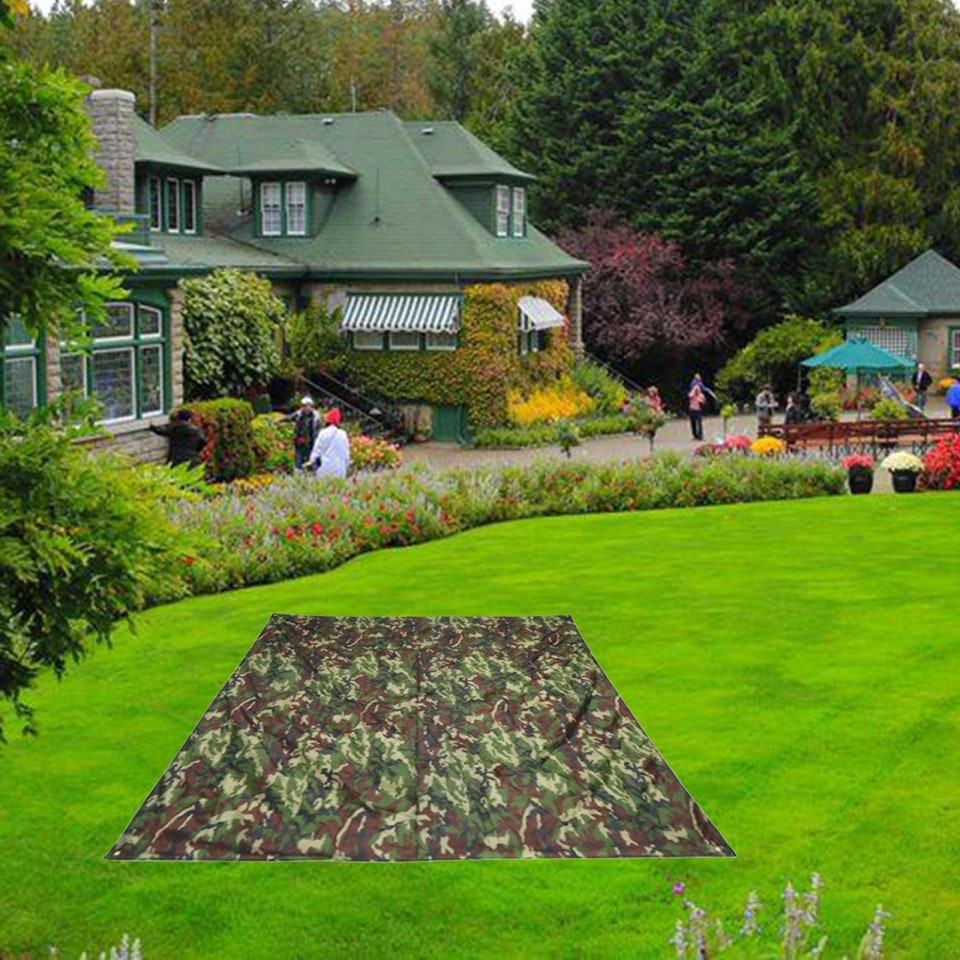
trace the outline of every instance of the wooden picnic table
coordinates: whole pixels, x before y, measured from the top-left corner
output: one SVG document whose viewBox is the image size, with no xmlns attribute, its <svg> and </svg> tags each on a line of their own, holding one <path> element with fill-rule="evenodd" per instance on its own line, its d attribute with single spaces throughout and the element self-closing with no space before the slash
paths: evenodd
<svg viewBox="0 0 960 960">
<path fill-rule="evenodd" d="M 758 436 L 771 436 L 781 440 L 789 451 L 806 450 L 811 448 L 825 450 L 832 455 L 843 455 L 856 452 L 868 452 L 877 457 L 899 447 L 908 447 L 915 453 L 924 454 L 940 437 L 960 432 L 960 419 L 916 419 L 893 421 L 889 420 L 829 421 L 788 424 L 773 424 L 759 427 Z"/>
</svg>

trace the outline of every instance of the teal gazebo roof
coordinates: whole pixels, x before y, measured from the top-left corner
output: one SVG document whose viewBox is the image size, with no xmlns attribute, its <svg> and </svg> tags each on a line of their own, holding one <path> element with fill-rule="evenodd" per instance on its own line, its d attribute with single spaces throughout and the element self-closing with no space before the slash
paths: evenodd
<svg viewBox="0 0 960 960">
<path fill-rule="evenodd" d="M 892 353 L 861 337 L 852 337 L 843 343 L 823 353 L 801 361 L 801 365 L 809 368 L 822 367 L 834 367 L 849 372 L 873 371 L 903 369 L 912 369 L 914 365 L 913 361 Z"/>
</svg>

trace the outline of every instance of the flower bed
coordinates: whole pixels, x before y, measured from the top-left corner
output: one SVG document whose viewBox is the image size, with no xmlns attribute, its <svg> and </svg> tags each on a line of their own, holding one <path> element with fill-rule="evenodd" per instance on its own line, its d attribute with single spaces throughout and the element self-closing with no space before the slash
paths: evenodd
<svg viewBox="0 0 960 960">
<path fill-rule="evenodd" d="M 524 427 L 487 428 L 476 432 L 473 437 L 473 446 L 479 449 L 501 448 L 506 449 L 552 445 L 558 443 L 558 428 L 556 424 L 544 424 L 540 423 Z M 581 438 L 625 433 L 630 431 L 630 419 L 618 414 L 599 417 L 584 418 L 572 421 Z"/>
<path fill-rule="evenodd" d="M 960 488 L 960 434 L 941 438 L 923 459 L 924 471 L 922 478 L 922 485 L 929 489 L 944 490 Z"/>
<path fill-rule="evenodd" d="M 828 464 L 734 458 L 694 461 L 668 454 L 653 459 L 595 464 L 540 461 L 531 466 L 432 473 L 424 469 L 338 481 L 319 482 L 312 476 L 281 477 L 265 488 L 242 493 L 228 489 L 222 496 L 199 502 L 173 502 L 168 509 L 173 520 L 196 539 L 184 573 L 192 593 L 209 593 L 328 570 L 361 552 L 422 542 L 491 522 L 541 516 L 705 505 L 842 494 L 845 472 Z M 153 601 L 167 599 L 161 585 Z"/>
</svg>

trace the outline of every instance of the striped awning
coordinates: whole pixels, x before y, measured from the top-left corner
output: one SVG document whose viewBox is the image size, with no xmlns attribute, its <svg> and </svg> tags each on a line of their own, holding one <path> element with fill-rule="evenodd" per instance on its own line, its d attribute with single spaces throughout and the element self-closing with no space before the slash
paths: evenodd
<svg viewBox="0 0 960 960">
<path fill-rule="evenodd" d="M 342 318 L 341 329 L 347 331 L 368 331 L 372 332 L 395 331 L 434 333 L 455 333 L 459 329 L 461 298 L 460 294 L 348 294 Z"/>
<path fill-rule="evenodd" d="M 549 329 L 562 326 L 565 321 L 564 316 L 560 313 L 547 301 L 541 298 L 529 296 L 524 296 L 519 299 L 518 304 L 520 312 L 520 329 L 524 331 Z"/>
</svg>

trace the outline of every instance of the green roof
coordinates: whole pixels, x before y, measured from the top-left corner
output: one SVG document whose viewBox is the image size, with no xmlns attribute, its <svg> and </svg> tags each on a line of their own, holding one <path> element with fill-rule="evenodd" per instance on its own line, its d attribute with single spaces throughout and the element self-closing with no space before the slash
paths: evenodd
<svg viewBox="0 0 960 960">
<path fill-rule="evenodd" d="M 834 311 L 839 316 L 854 318 L 885 316 L 921 317 L 933 315 L 960 314 L 960 269 L 933 250 L 929 250 L 916 258 L 890 277 L 855 301 Z"/>
<path fill-rule="evenodd" d="M 319 177 L 331 177 L 339 179 L 356 179 L 357 172 L 343 164 L 323 145 L 313 141 L 293 140 L 289 141 L 258 141 L 245 146 L 243 160 L 230 168 L 229 173 L 249 176 L 258 174 L 289 173 L 313 174 Z M 251 148 L 255 156 L 248 158 Z"/>
<path fill-rule="evenodd" d="M 173 169 L 194 171 L 199 173 L 220 174 L 223 170 L 199 159 L 188 155 L 172 146 L 161 134 L 138 116 L 135 116 L 134 125 L 135 147 L 135 163 L 148 163 Z"/>
<path fill-rule="evenodd" d="M 433 175 L 440 179 L 494 179 L 520 181 L 533 181 L 535 177 L 514 167 L 459 124 L 453 121 L 419 122 L 405 122 L 403 126 L 414 145 L 427 163 Z"/>
<path fill-rule="evenodd" d="M 180 117 L 161 131 L 165 140 L 178 150 L 222 169 L 236 170 L 259 159 L 281 164 L 309 150 L 316 156 L 332 157 L 357 179 L 337 184 L 323 226 L 314 237 L 256 237 L 250 212 L 250 185 L 234 176 L 204 179 L 204 229 L 227 234 L 232 240 L 250 249 L 252 256 L 270 255 L 302 265 L 305 274 L 326 277 L 431 278 L 461 281 L 582 274 L 589 265 L 568 255 L 528 223 L 525 238 L 497 238 L 439 183 L 432 161 L 462 157 L 474 176 L 527 178 L 457 125 L 444 122 L 433 124 L 444 157 L 427 158 L 433 146 L 421 147 L 420 124 L 405 124 L 388 111 L 355 114 L 254 116 L 246 115 Z M 201 250 L 211 237 L 183 238 Z M 292 148 L 283 161 L 285 144 Z"/>
</svg>

